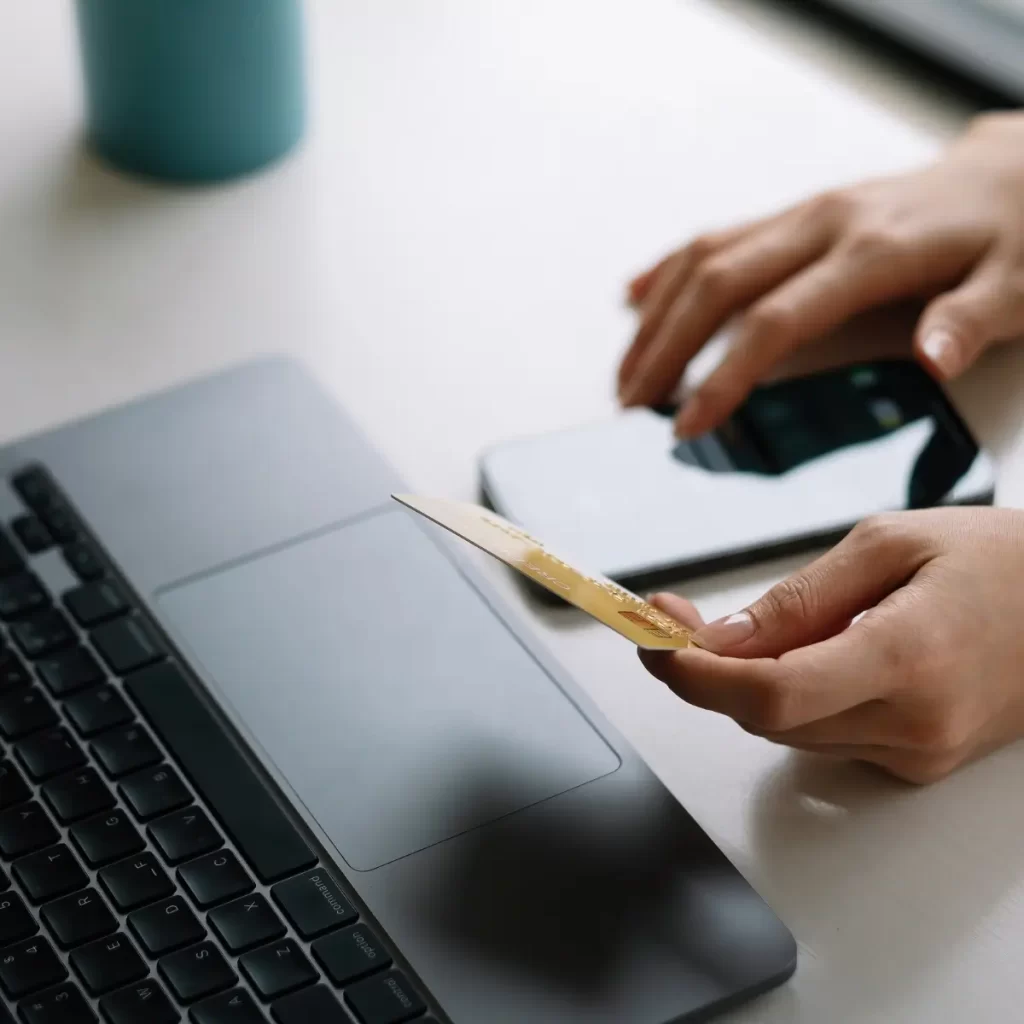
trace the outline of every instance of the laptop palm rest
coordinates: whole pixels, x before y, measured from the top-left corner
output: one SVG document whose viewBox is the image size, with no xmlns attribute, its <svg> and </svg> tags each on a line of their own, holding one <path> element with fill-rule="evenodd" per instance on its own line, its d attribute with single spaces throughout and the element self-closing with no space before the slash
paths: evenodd
<svg viewBox="0 0 1024 1024">
<path fill-rule="evenodd" d="M 167 626 L 294 791 L 351 869 L 368 871 L 616 771 L 619 758 L 494 613 L 424 528 L 396 507 L 168 588 L 156 597 Z M 516 766 L 481 804 L 477 782 L 498 763 Z"/>
</svg>

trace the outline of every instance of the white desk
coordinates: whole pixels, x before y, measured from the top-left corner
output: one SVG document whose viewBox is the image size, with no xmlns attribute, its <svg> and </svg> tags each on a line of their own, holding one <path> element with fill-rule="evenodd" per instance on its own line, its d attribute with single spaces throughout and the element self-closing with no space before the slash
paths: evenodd
<svg viewBox="0 0 1024 1024">
<path fill-rule="evenodd" d="M 612 369 L 632 327 L 619 295 L 629 273 L 701 226 L 725 223 L 834 183 L 916 164 L 964 115 L 797 23 L 762 13 L 751 0 L 536 0 L 502 5 L 471 0 L 311 3 L 316 123 L 302 154 L 271 172 L 228 189 L 166 191 L 120 179 L 78 153 L 80 117 L 70 3 L 6 3 L 0 22 L 0 440 L 49 425 L 260 351 L 291 350 L 310 364 L 417 489 L 462 497 L 474 495 L 474 453 L 491 441 L 610 415 Z M 737 1022 L 942 1022 L 1019 1020 L 1024 998 L 1024 829 L 1019 825 L 1024 748 L 1012 749 L 929 790 L 910 790 L 853 767 L 823 767 L 751 738 L 726 721 L 686 707 L 642 672 L 627 644 L 577 619 L 530 609 L 544 638 L 796 933 L 803 953 L 797 975 L 787 987 L 729 1018 Z M 1024 351 L 997 352 L 954 391 L 970 422 L 1002 458 L 1001 501 L 1020 505 L 1024 487 L 1020 423 Z M 777 565 L 700 582 L 688 591 L 708 617 L 738 608 L 790 566 Z M 522 600 L 503 573 L 488 565 L 499 588 Z"/>
</svg>

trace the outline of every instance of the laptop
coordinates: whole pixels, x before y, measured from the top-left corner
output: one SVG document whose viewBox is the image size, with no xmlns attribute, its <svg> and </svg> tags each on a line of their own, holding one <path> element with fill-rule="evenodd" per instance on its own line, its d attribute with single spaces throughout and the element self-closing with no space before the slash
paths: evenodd
<svg viewBox="0 0 1024 1024">
<path fill-rule="evenodd" d="M 1024 100 L 1024 0 L 811 0 L 816 4 L 848 14 L 956 72 L 1018 103 Z"/>
<path fill-rule="evenodd" d="M 354 1024 L 442 1021 L 458 1024 L 654 1024 L 701 1019 L 776 986 L 794 972 L 796 949 L 788 930 L 599 712 L 442 532 L 389 500 L 402 481 L 300 367 L 270 358 L 182 386 L 0 449 L 0 1020 L 37 1024 L 171 1024 Z"/>
</svg>

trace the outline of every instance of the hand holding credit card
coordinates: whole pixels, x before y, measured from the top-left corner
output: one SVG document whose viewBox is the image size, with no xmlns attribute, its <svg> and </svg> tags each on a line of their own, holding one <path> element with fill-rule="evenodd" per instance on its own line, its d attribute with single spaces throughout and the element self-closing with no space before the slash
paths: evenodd
<svg viewBox="0 0 1024 1024">
<path fill-rule="evenodd" d="M 391 495 L 395 500 L 500 560 L 611 628 L 641 648 L 651 650 L 674 650 L 693 646 L 691 631 L 639 597 L 606 578 L 582 572 L 546 550 L 542 544 L 508 521 L 484 508 L 472 504 L 410 495 Z"/>
</svg>

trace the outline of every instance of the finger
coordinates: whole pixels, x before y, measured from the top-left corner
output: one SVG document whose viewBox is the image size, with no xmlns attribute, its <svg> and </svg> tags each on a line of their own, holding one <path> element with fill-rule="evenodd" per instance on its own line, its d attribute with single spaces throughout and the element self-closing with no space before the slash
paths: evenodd
<svg viewBox="0 0 1024 1024">
<path fill-rule="evenodd" d="M 857 250 L 850 247 L 836 249 L 767 296 L 747 313 L 725 359 L 686 403 L 677 420 L 677 432 L 684 436 L 694 436 L 720 425 L 779 362 L 799 348 L 837 328 L 855 314 L 911 293 L 916 282 L 882 261 L 872 261 L 862 257 Z"/>
<path fill-rule="evenodd" d="M 627 294 L 629 304 L 635 306 L 643 302 L 649 295 L 658 278 L 664 271 L 670 258 L 666 257 L 653 267 L 637 276 L 630 281 Z"/>
<path fill-rule="evenodd" d="M 990 344 L 1010 339 L 1024 332 L 1024 286 L 1004 256 L 989 258 L 959 287 L 933 300 L 922 315 L 915 338 L 915 351 L 922 363 L 939 379 L 951 379 L 966 370 Z"/>
<path fill-rule="evenodd" d="M 932 554 L 910 517 L 899 515 L 864 522 L 848 534 L 839 544 L 804 569 L 783 580 L 746 609 L 705 626 L 695 634 L 695 641 L 706 650 L 741 658 L 777 657 L 785 652 L 819 642 L 841 631 L 851 619 L 879 602 L 915 574 Z"/>
<path fill-rule="evenodd" d="M 657 264 L 654 276 L 644 300 L 643 316 L 637 333 L 620 366 L 618 377 L 620 395 L 629 387 L 638 362 L 694 269 L 704 260 L 748 234 L 755 232 L 782 216 L 777 215 L 701 236 Z"/>
<path fill-rule="evenodd" d="M 682 625 L 692 630 L 696 630 L 702 627 L 704 623 L 702 616 L 691 602 L 679 596 L 669 593 L 659 593 L 649 598 L 649 603 L 667 614 Z"/>
<path fill-rule="evenodd" d="M 903 781 L 918 785 L 930 784 L 943 778 L 964 762 L 954 758 L 924 755 L 910 751 L 880 746 L 788 744 L 792 749 L 843 760 L 863 762 L 883 769 L 886 773 Z"/>
<path fill-rule="evenodd" d="M 898 747 L 908 748 L 907 730 L 892 705 L 876 700 L 852 707 L 838 714 L 826 717 L 787 731 L 776 732 L 747 727 L 749 731 L 778 744 L 796 747 L 831 745 Z"/>
<path fill-rule="evenodd" d="M 724 249 L 694 267 L 678 297 L 650 337 L 621 396 L 626 405 L 643 405 L 658 402 L 675 386 L 691 358 L 734 314 L 821 255 L 830 243 L 830 227 L 824 222 L 803 216 L 779 222 Z"/>
<path fill-rule="evenodd" d="M 646 668 L 689 704 L 726 715 L 759 732 L 780 733 L 841 713 L 866 702 L 885 698 L 898 681 L 893 678 L 891 643 L 867 641 L 857 623 L 846 632 L 821 643 L 801 649 L 779 659 L 767 658 L 742 659 L 716 655 L 695 647 L 673 652 L 642 651 L 640 657 Z"/>
</svg>

